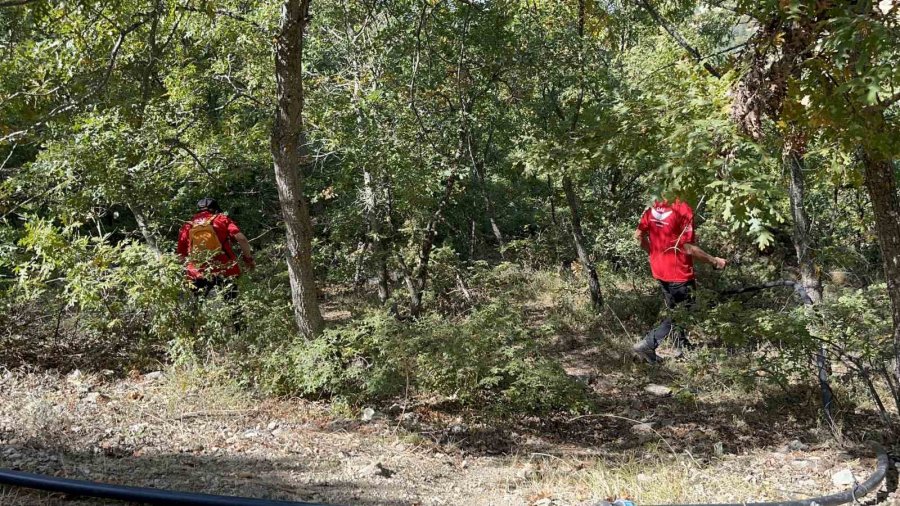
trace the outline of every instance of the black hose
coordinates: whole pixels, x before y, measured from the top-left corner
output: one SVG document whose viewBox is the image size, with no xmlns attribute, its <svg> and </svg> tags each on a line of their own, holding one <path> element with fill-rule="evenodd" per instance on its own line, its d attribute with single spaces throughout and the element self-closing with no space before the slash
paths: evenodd
<svg viewBox="0 0 900 506">
<path fill-rule="evenodd" d="M 812 303 L 812 301 L 808 294 L 806 289 L 801 283 L 789 280 L 779 280 L 759 285 L 727 290 L 718 292 L 720 296 L 730 296 L 747 293 L 757 292 L 766 289 L 783 286 L 792 288 L 798 296 L 803 304 L 808 305 Z"/>
<path fill-rule="evenodd" d="M 670 505 L 664 506 L 833 506 L 855 502 L 860 498 L 875 490 L 885 478 L 890 462 L 889 457 L 880 446 L 877 450 L 877 464 L 875 472 L 861 484 L 855 484 L 853 488 L 844 492 L 830 495 L 800 500 L 776 502 L 716 504 Z"/>
<path fill-rule="evenodd" d="M 74 495 L 160 505 L 204 506 L 326 506 L 316 503 L 283 501 L 171 491 L 167 490 L 119 485 L 54 477 L 24 472 L 0 469 L 0 485 L 9 485 Z"/>
</svg>

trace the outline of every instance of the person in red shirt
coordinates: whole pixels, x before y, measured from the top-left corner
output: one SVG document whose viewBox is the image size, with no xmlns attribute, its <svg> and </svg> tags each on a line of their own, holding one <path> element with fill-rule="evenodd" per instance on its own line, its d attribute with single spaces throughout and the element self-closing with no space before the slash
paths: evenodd
<svg viewBox="0 0 900 506">
<path fill-rule="evenodd" d="M 248 239 L 241 231 L 235 222 L 222 212 L 217 202 L 211 198 L 202 198 L 197 204 L 199 211 L 181 227 L 178 239 L 177 252 L 186 264 L 186 274 L 196 291 L 206 295 L 214 288 L 223 289 L 225 299 L 234 299 L 237 295 L 236 285 L 231 281 L 242 273 L 231 242 L 237 242 L 242 253 L 242 258 L 248 270 L 252 270 L 255 265 Z"/>
<path fill-rule="evenodd" d="M 693 211 L 689 204 L 676 198 L 675 202 L 657 201 L 644 212 L 633 237 L 649 255 L 649 261 L 653 277 L 660 283 L 667 310 L 671 310 L 683 302 L 689 305 L 693 302 L 692 292 L 695 286 L 695 277 L 693 259 L 697 259 L 712 265 L 717 269 L 724 269 L 727 263 L 725 259 L 710 255 L 696 245 L 693 223 Z M 663 340 L 673 332 L 673 319 L 668 315 L 660 325 L 651 331 L 640 341 L 633 346 L 632 350 L 637 357 L 654 364 L 658 359 L 655 351 Z M 679 346 L 685 342 L 684 330 L 675 324 L 675 344 Z"/>
</svg>

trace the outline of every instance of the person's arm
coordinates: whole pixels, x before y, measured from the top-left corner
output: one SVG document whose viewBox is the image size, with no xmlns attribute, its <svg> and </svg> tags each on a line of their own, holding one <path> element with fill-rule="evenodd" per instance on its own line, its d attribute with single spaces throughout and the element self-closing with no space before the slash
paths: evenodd
<svg viewBox="0 0 900 506">
<path fill-rule="evenodd" d="M 686 253 L 694 258 L 713 265 L 716 269 L 720 270 L 725 268 L 727 264 L 726 260 L 722 258 L 710 255 L 699 247 L 692 243 L 686 243 L 683 248 Z"/>
<path fill-rule="evenodd" d="M 241 232 L 237 232 L 234 236 L 235 241 L 237 242 L 242 252 L 242 257 L 244 261 L 248 268 L 252 270 L 255 266 L 255 262 L 252 255 L 252 251 L 249 242 L 248 238 Z"/>
<path fill-rule="evenodd" d="M 646 209 L 642 214 L 637 227 L 634 233 L 634 238 L 637 243 L 645 252 L 650 253 L 649 231 L 650 227 L 649 214 L 649 209 Z"/>
<path fill-rule="evenodd" d="M 189 254 L 189 225 L 183 225 L 179 232 L 179 236 L 177 244 L 176 252 L 182 261 L 186 261 Z"/>
<path fill-rule="evenodd" d="M 218 215 L 224 219 L 224 223 L 227 227 L 227 232 L 230 239 L 238 243 L 242 253 L 242 258 L 249 271 L 255 269 L 255 263 L 250 245 L 248 240 L 235 222 L 225 215 Z"/>
<path fill-rule="evenodd" d="M 648 238 L 646 232 L 645 232 L 639 228 L 634 231 L 634 238 L 638 245 L 645 251 L 649 253 L 650 251 L 650 246 Z"/>
</svg>

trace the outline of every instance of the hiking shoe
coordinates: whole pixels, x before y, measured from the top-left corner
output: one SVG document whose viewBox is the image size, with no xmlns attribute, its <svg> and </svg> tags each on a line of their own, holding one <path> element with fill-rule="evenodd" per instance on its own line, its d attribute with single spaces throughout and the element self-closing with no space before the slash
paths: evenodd
<svg viewBox="0 0 900 506">
<path fill-rule="evenodd" d="M 632 352 L 633 356 L 649 364 L 655 364 L 659 362 L 659 358 L 650 344 L 644 341 L 642 341 L 635 344 L 632 348 Z"/>
</svg>

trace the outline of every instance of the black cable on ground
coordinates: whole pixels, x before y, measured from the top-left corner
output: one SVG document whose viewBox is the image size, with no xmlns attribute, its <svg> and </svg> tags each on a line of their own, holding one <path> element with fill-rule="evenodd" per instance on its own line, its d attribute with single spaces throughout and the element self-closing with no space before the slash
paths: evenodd
<svg viewBox="0 0 900 506">
<path fill-rule="evenodd" d="M 863 483 L 855 484 L 853 488 L 844 492 L 830 495 L 800 500 L 776 502 L 716 504 L 670 505 L 664 506 L 833 506 L 857 502 L 860 498 L 877 489 L 885 477 L 891 461 L 883 449 L 877 448 L 877 464 L 875 472 Z"/>
<path fill-rule="evenodd" d="M 327 506 L 319 503 L 297 502 L 246 498 L 240 497 L 181 492 L 150 488 L 126 486 L 54 477 L 24 472 L 5 470 L 0 469 L 0 485 L 6 485 L 36 489 L 73 495 L 159 505 L 203 506 Z"/>
</svg>

